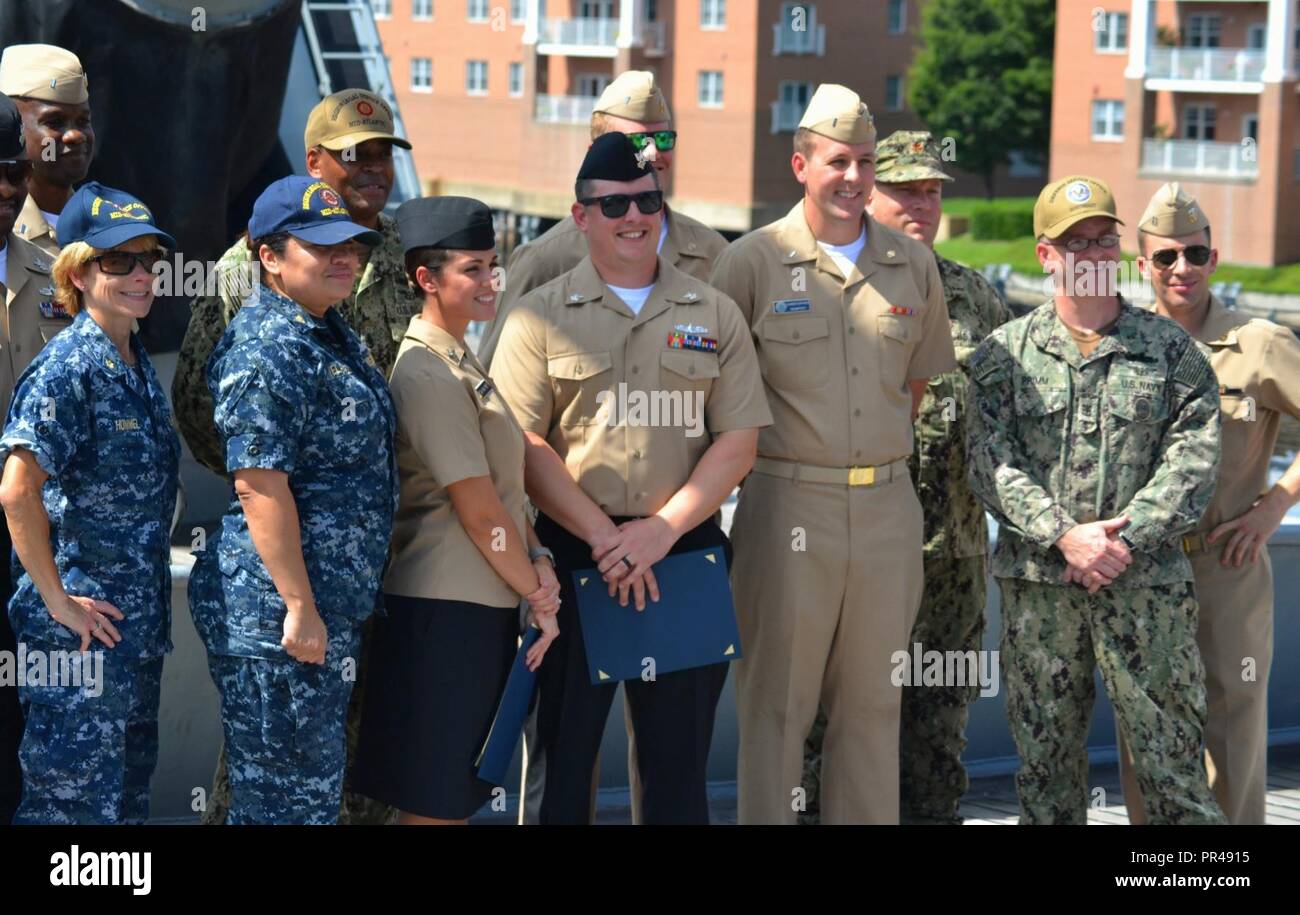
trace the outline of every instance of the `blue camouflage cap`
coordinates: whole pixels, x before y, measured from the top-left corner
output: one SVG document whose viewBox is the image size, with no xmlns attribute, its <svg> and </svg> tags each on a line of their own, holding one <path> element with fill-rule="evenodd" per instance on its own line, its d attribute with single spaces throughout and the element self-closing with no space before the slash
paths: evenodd
<svg viewBox="0 0 1300 915">
<path fill-rule="evenodd" d="M 380 233 L 353 222 L 341 198 L 327 183 L 313 178 L 295 175 L 280 179 L 270 185 L 256 200 L 248 226 L 249 237 L 254 240 L 284 232 L 310 244 L 333 245 L 354 239 L 373 248 L 383 240 Z"/>
<path fill-rule="evenodd" d="M 68 201 L 59 217 L 58 232 L 60 244 L 65 246 L 79 241 L 101 250 L 113 248 L 133 238 L 148 235 L 156 236 L 160 244 L 168 248 L 176 248 L 176 239 L 159 229 L 150 210 L 139 200 L 126 192 L 91 181 L 79 188 Z"/>
</svg>

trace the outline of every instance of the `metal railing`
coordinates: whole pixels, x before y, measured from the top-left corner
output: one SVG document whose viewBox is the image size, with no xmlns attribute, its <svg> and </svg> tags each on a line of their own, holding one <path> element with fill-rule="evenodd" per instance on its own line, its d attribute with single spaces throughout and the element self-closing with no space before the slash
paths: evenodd
<svg viewBox="0 0 1300 915">
<path fill-rule="evenodd" d="M 615 47 L 619 30 L 619 20 L 615 18 L 580 18 L 558 19 L 544 18 L 540 23 L 538 43 L 574 47 Z"/>
<path fill-rule="evenodd" d="M 1159 79 L 1237 82 L 1260 82 L 1265 63 L 1265 51 L 1241 48 L 1214 48 L 1152 47 L 1148 51 L 1147 78 Z"/>
<path fill-rule="evenodd" d="M 1189 174 L 1212 177 L 1257 178 L 1259 171 L 1256 146 L 1252 143 L 1236 143 L 1208 141 L 1143 139 L 1141 167 L 1146 173 L 1168 175 Z"/>
<path fill-rule="evenodd" d="M 777 55 L 784 54 L 810 54 L 823 55 L 825 51 L 825 26 L 816 24 L 814 19 L 808 28 L 796 30 L 785 23 L 773 23 L 774 40 L 773 53 Z"/>
<path fill-rule="evenodd" d="M 534 120 L 540 123 L 579 124 L 589 124 L 596 99 L 590 96 L 537 95 L 535 101 Z"/>
</svg>

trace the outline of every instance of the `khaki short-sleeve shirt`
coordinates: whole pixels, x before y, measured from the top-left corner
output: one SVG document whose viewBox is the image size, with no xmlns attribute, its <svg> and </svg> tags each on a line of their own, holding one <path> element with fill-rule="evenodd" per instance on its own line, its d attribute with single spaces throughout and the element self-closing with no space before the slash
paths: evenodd
<svg viewBox="0 0 1300 915">
<path fill-rule="evenodd" d="M 0 407 L 7 411 L 17 380 L 30 363 L 53 336 L 71 324 L 70 315 L 54 300 L 54 290 L 50 273 L 53 257 L 11 232 L 0 255 L 6 259 L 6 281 L 3 289 L 4 321 L 0 328 Z"/>
<path fill-rule="evenodd" d="M 1245 513 L 1269 489 L 1268 472 L 1279 432 L 1281 416 L 1300 417 L 1300 342 L 1290 330 L 1266 320 L 1230 311 L 1212 297 L 1207 317 L 1196 339 L 1207 352 L 1219 384 L 1222 431 L 1222 452 L 1215 494 L 1197 529 L 1206 534 L 1219 524 Z"/>
<path fill-rule="evenodd" d="M 656 284 L 638 315 L 605 285 L 588 256 L 575 268 L 524 297 L 507 318 L 492 365 L 500 390 L 525 429 L 547 439 L 580 486 L 608 515 L 646 516 L 655 512 L 684 484 L 715 435 L 727 431 L 763 427 L 771 421 L 748 328 L 734 302 L 702 282 L 676 269 L 660 256 Z"/>
<path fill-rule="evenodd" d="M 910 380 L 929 378 L 956 368 L 943 286 L 933 254 L 923 245 L 865 216 L 866 242 L 848 278 L 818 244 L 806 221 L 801 200 L 784 218 L 736 240 L 719 258 L 710 284 L 736 301 L 751 328 L 774 421 L 760 436 L 759 454 L 770 458 L 830 467 L 881 465 L 909 456 L 913 449 Z"/>
<path fill-rule="evenodd" d="M 517 605 L 520 597 L 496 572 L 463 529 L 448 492 L 448 485 L 473 477 L 488 476 L 514 525 L 499 534 L 502 546 L 514 539 L 527 550 L 524 484 L 524 433 L 477 359 L 449 333 L 418 316 L 412 320 L 400 347 L 389 383 L 398 418 L 396 450 L 400 482 L 400 500 L 393 531 L 391 563 L 385 581 L 386 593 L 419 598 L 457 600 L 504 608 Z"/>
</svg>

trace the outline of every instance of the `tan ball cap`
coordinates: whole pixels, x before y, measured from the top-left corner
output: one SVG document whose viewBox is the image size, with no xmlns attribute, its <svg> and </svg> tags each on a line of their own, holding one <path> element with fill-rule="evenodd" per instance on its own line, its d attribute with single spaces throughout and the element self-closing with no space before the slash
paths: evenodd
<svg viewBox="0 0 1300 915">
<path fill-rule="evenodd" d="M 309 149 L 318 145 L 331 150 L 342 150 L 373 139 L 388 140 L 404 149 L 411 149 L 411 143 L 396 135 L 393 115 L 389 104 L 374 93 L 359 89 L 347 89 L 327 97 L 311 110 L 308 118 L 304 136 L 305 147 Z"/>
<path fill-rule="evenodd" d="M 821 84 L 813 95 L 798 126 L 840 142 L 855 144 L 874 143 L 876 138 L 873 118 L 867 106 L 856 93 L 844 86 L 835 84 Z"/>
<path fill-rule="evenodd" d="M 80 104 L 88 101 L 88 80 L 78 56 L 63 48 L 46 44 L 27 44 L 8 46 L 0 57 L 0 91 L 11 97 L 23 97 L 65 104 Z"/>
<path fill-rule="evenodd" d="M 1118 218 L 1114 198 L 1107 184 L 1098 179 L 1081 175 L 1072 175 L 1047 185 L 1040 194 L 1034 206 L 1033 217 L 1035 237 L 1055 238 L 1075 224 L 1089 217 L 1104 216 L 1115 220 L 1118 224 L 1124 225 Z"/>
<path fill-rule="evenodd" d="M 1164 237 L 1176 237 L 1188 235 L 1211 228 L 1209 222 L 1196 200 L 1176 182 L 1163 184 L 1152 197 L 1139 222 L 1140 231 Z"/>
<path fill-rule="evenodd" d="M 608 85 L 596 102 L 593 113 L 601 113 L 645 123 L 669 122 L 671 118 L 665 97 L 657 85 L 653 72 L 632 70 L 622 73 Z"/>
</svg>

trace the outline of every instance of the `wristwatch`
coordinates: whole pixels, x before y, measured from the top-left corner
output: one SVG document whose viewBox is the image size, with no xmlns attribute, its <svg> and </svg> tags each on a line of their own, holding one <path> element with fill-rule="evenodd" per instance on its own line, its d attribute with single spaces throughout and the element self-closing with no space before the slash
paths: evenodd
<svg viewBox="0 0 1300 915">
<path fill-rule="evenodd" d="M 556 564 L 554 553 L 549 549 L 543 546 L 528 549 L 529 553 L 530 562 L 535 562 L 540 558 L 544 558 L 548 559 L 554 568 Z"/>
</svg>

